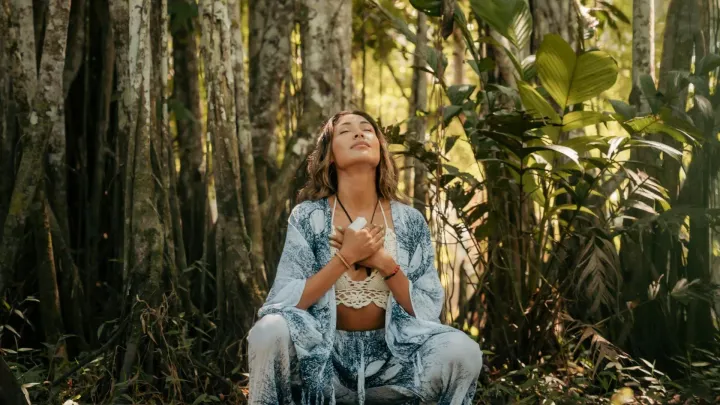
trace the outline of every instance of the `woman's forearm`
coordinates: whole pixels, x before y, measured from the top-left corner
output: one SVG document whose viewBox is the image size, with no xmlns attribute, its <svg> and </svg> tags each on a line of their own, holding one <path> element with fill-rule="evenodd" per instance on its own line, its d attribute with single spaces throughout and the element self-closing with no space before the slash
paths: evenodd
<svg viewBox="0 0 720 405">
<path fill-rule="evenodd" d="M 322 268 L 319 272 L 307 279 L 302 295 L 296 307 L 302 309 L 307 309 L 321 298 L 335 283 L 338 279 L 347 269 L 345 265 L 337 256 L 333 256 L 326 266 Z"/>
<path fill-rule="evenodd" d="M 385 281 L 398 304 L 402 306 L 408 314 L 414 316 L 414 312 L 410 295 L 410 284 L 409 280 L 402 270 L 398 270 L 396 274 Z M 383 274 L 388 275 L 392 273 L 397 265 L 393 258 L 389 258 L 385 264 L 383 264 L 381 271 Z"/>
</svg>

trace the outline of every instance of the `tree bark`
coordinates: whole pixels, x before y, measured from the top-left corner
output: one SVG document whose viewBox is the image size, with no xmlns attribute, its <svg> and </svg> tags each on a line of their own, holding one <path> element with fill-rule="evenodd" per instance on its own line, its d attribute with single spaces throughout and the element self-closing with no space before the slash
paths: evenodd
<svg viewBox="0 0 720 405">
<path fill-rule="evenodd" d="M 126 381 L 131 373 L 141 349 L 143 330 L 140 314 L 135 305 L 136 297 L 153 306 L 157 301 L 163 270 L 163 255 L 164 247 L 163 230 L 156 201 L 155 180 L 152 163 L 151 147 L 153 139 L 151 131 L 158 129 L 152 125 L 154 112 L 151 107 L 151 88 L 152 66 L 150 36 L 150 15 L 152 4 L 151 0 L 130 0 L 128 4 L 118 0 L 111 7 L 116 29 L 115 34 L 121 38 L 126 35 L 130 46 L 116 46 L 118 53 L 118 72 L 124 71 L 129 73 L 118 90 L 123 94 L 120 110 L 127 130 L 127 156 L 129 164 L 125 166 L 125 194 L 131 196 L 124 209 L 129 214 L 126 218 L 126 233 L 124 237 L 125 255 L 128 260 L 124 264 L 126 275 L 124 289 L 130 302 L 126 302 L 127 308 L 126 314 L 132 318 L 128 341 L 120 373 L 120 381 Z M 127 62 L 127 66 L 119 65 Z"/>
<path fill-rule="evenodd" d="M 188 263 L 192 264 L 202 259 L 205 228 L 205 206 L 207 197 L 205 181 L 206 171 L 203 148 L 204 144 L 203 136 L 198 47 L 196 34 L 199 27 L 198 19 L 193 17 L 182 20 L 174 13 L 171 18 L 171 26 L 176 28 L 172 31 L 174 68 L 173 85 L 173 98 L 178 105 L 174 114 L 177 130 L 177 139 L 179 148 L 180 168 L 178 187 L 183 233 L 183 238 Z M 195 2 L 188 0 L 171 0 L 172 7 L 196 7 Z"/>
<path fill-rule="evenodd" d="M 582 39 L 579 34 L 579 27 L 577 13 L 574 4 L 574 0 L 531 0 L 530 5 L 533 17 L 533 34 L 531 42 L 531 53 L 536 53 L 545 35 L 552 33 L 560 35 L 570 44 L 573 49 L 578 50 Z"/>
<path fill-rule="evenodd" d="M 640 113 L 648 113 L 650 109 L 647 98 L 641 93 L 639 81 L 642 75 L 650 75 L 655 79 L 655 31 L 654 27 L 655 13 L 654 0 L 633 0 L 633 21 L 632 25 L 633 33 L 633 43 L 632 80 L 633 86 L 629 101 L 637 106 Z"/>
<path fill-rule="evenodd" d="M 176 219 L 180 212 L 176 209 L 177 201 L 175 182 L 175 162 L 172 151 L 173 147 L 170 136 L 168 102 L 168 64 L 169 60 L 168 47 L 168 4 L 167 0 L 153 2 L 151 21 L 151 36 L 153 76 L 153 86 L 151 94 L 151 101 L 152 111 L 159 112 L 153 115 L 152 154 L 159 184 L 157 190 L 159 213 L 165 244 L 165 252 L 166 262 L 171 282 L 171 289 L 176 291 L 182 305 L 183 311 L 189 315 L 195 313 L 192 304 L 187 281 L 182 272 L 187 268 L 186 255 L 184 248 L 181 225 Z"/>
<path fill-rule="evenodd" d="M 635 105 L 639 113 L 648 115 L 651 111 L 647 99 L 643 94 L 640 88 L 640 76 L 649 75 L 655 76 L 654 41 L 654 0 L 633 0 L 633 53 L 632 80 L 633 86 L 629 98 L 630 102 Z M 622 248 L 620 255 L 623 264 L 622 268 L 628 270 L 624 275 L 624 280 L 631 291 L 644 294 L 648 285 L 654 278 L 652 270 L 652 261 L 646 252 L 651 252 L 654 246 L 646 241 L 653 238 L 641 238 L 641 231 L 632 231 L 622 236 Z M 647 163 L 650 168 L 655 158 L 655 152 L 648 149 L 632 149 L 631 159 Z M 630 214 L 637 218 L 647 217 L 647 213 L 638 209 L 632 209 Z M 644 316 L 650 318 L 654 316 L 653 309 L 641 309 L 648 312 Z M 648 329 L 636 324 L 637 329 L 642 333 Z M 637 323 L 645 322 L 642 317 Z M 630 225 L 631 221 L 626 219 L 626 224 Z M 652 205 L 652 201 L 644 201 L 648 203 Z M 658 173 L 652 173 L 655 177 Z"/>
<path fill-rule="evenodd" d="M 31 217 L 34 231 L 38 272 L 38 285 L 42 323 L 45 341 L 48 345 L 48 356 L 52 365 L 58 360 L 62 362 L 67 360 L 67 353 L 65 341 L 61 339 L 65 333 L 63 324 L 55 261 L 55 256 L 51 234 L 47 203 L 42 180 L 37 189 L 37 200 Z M 52 368 L 49 374 L 53 374 Z"/>
<path fill-rule="evenodd" d="M 411 97 L 408 127 L 412 139 L 422 143 L 427 142 L 425 116 L 427 109 L 427 73 L 424 69 L 427 64 L 423 51 L 418 51 L 427 47 L 427 17 L 423 12 L 418 12 L 415 51 L 413 57 L 413 70 L 411 90 Z M 427 170 L 422 161 L 415 165 L 413 157 L 407 157 L 405 163 L 405 183 L 408 190 L 408 196 L 413 197 L 413 205 L 425 215 L 427 199 Z M 465 63 L 461 63 L 460 72 Z M 460 61 L 464 59 L 461 54 Z"/>
<path fill-rule="evenodd" d="M 86 0 L 73 0 L 71 8 L 67 44 L 68 42 L 63 77 L 63 92 L 64 98 L 67 98 L 70 88 L 78 73 L 84 59 L 84 51 L 86 28 Z"/>
<path fill-rule="evenodd" d="M 9 11 L 8 0 L 1 0 L 0 5 L 0 173 L 5 173 L 0 178 L 0 229 L 3 229 L 12 191 L 15 172 L 15 156 L 14 152 L 15 136 L 14 116 L 10 98 L 10 88 L 11 84 L 10 71 L 10 59 L 9 48 L 11 37 L 9 16 L 5 10 Z"/>
<path fill-rule="evenodd" d="M 667 16 L 663 42 L 663 51 L 658 81 L 658 90 L 662 93 L 666 92 L 670 73 L 674 71 L 682 71 L 689 72 L 694 49 L 694 41 L 697 30 L 696 21 L 697 0 L 672 0 L 669 6 Z M 671 201 L 675 201 L 678 196 L 680 183 L 679 178 L 680 163 L 673 159 L 663 159 L 662 168 L 658 178 L 668 191 Z M 679 142 L 666 135 L 660 135 L 660 141 L 674 148 L 682 150 Z M 686 92 L 673 102 L 684 110 Z"/>
<path fill-rule="evenodd" d="M 264 289 L 267 288 L 264 260 L 263 218 L 260 214 L 258 195 L 258 186 L 253 155 L 250 115 L 248 109 L 248 94 L 245 82 L 243 41 L 240 9 L 237 0 L 228 0 L 229 16 L 231 22 L 233 74 L 234 78 L 235 112 L 240 161 L 242 174 L 241 191 L 248 235 L 252 241 L 250 248 L 253 272 L 257 285 Z M 272 137 L 268 133 L 266 137 Z"/>
<path fill-rule="evenodd" d="M 273 175 L 278 170 L 276 158 L 277 152 L 277 135 L 276 130 L 282 84 L 289 72 L 291 55 L 290 38 L 295 19 L 295 0 L 250 0 L 249 71 L 249 110 L 251 122 L 253 153 L 257 178 L 257 184 L 259 203 L 264 202 L 268 197 Z"/>
<path fill-rule="evenodd" d="M 134 166 L 134 138 L 131 134 L 131 126 L 134 121 L 134 115 L 130 82 L 131 74 L 138 66 L 131 66 L 130 59 L 130 8 L 129 0 L 111 0 L 110 5 L 110 11 L 113 28 L 116 56 L 117 93 L 119 93 L 118 108 L 117 140 L 116 144 L 117 162 L 115 175 L 122 179 L 123 241 L 119 253 L 122 265 L 122 279 L 124 284 L 128 279 L 130 264 L 130 253 L 132 194 L 132 178 L 131 173 Z M 137 27 L 134 27 L 134 32 L 137 32 Z"/>
<path fill-rule="evenodd" d="M 351 24 L 345 23 L 352 20 L 352 3 L 344 0 L 303 0 L 299 7 L 299 17 L 303 41 L 301 45 L 302 65 L 302 98 L 303 112 L 298 123 L 297 133 L 288 142 L 282 167 L 278 177 L 271 187 L 276 191 L 262 205 L 262 215 L 265 219 L 278 217 L 293 189 L 293 180 L 297 175 L 319 133 L 318 128 L 334 113 L 350 108 L 352 104 L 351 45 Z"/>
<path fill-rule="evenodd" d="M 101 239 L 101 215 L 104 199 L 106 195 L 104 186 L 108 145 L 107 141 L 111 115 L 110 107 L 113 93 L 113 80 L 115 72 L 115 59 L 116 59 L 114 30 L 111 24 L 110 13 L 107 3 L 98 2 L 92 5 L 101 28 L 101 42 L 103 49 L 98 87 L 98 100 L 96 113 L 97 121 L 97 126 L 95 150 L 90 153 L 95 154 L 95 168 L 92 172 L 92 179 L 89 188 L 89 210 L 86 222 L 86 258 L 84 271 L 88 298 L 88 307 L 92 306 L 92 292 L 99 277 L 100 257 L 99 246 Z M 64 239 L 70 241 L 69 237 Z"/>
<path fill-rule="evenodd" d="M 499 44 L 493 43 L 489 45 L 492 51 L 492 56 L 495 60 L 497 72 L 497 79 L 502 79 L 500 83 L 508 87 L 517 88 L 516 79 L 517 72 L 509 56 L 507 55 L 503 46 L 508 49 L 512 49 L 512 46 L 510 42 L 507 38 L 503 37 L 494 30 L 490 30 L 490 34 Z"/>
<path fill-rule="evenodd" d="M 67 143 L 65 121 L 65 102 L 71 86 L 84 60 L 85 53 L 86 15 L 86 0 L 71 1 L 70 13 L 67 34 L 67 49 L 64 57 L 65 61 L 63 69 L 62 90 L 62 97 L 59 110 L 60 118 L 57 125 L 53 125 L 47 147 L 47 173 L 49 180 L 46 184 L 47 188 L 47 197 L 63 234 L 65 240 L 70 240 L 69 212 L 67 192 L 68 188 L 66 160 Z"/>
<path fill-rule="evenodd" d="M 27 218 L 43 168 L 42 162 L 50 132 L 55 127 L 61 125 L 62 116 L 58 113 L 62 108 L 62 79 L 70 6 L 70 2 L 50 2 L 47 17 L 47 25 L 39 74 L 36 81 L 35 57 L 33 35 L 27 36 L 32 19 L 32 8 L 26 1 L 14 0 L 12 4 L 12 15 L 16 18 L 19 25 L 16 31 L 16 40 L 13 78 L 14 90 L 21 108 L 22 133 L 26 142 L 22 147 L 22 157 L 16 178 L 0 245 L 0 294 L 4 294 L 5 282 L 11 274 L 16 253 L 22 242 L 22 236 Z M 36 93 L 35 86 L 43 90 Z"/>
<path fill-rule="evenodd" d="M 699 173 L 692 177 L 687 177 L 683 186 L 679 192 L 678 199 L 682 198 L 684 190 L 691 195 L 689 199 L 692 204 L 706 210 L 710 208 L 712 189 L 717 180 L 718 166 L 711 160 L 716 153 L 717 146 L 709 142 L 701 147 L 694 147 L 691 166 L 700 167 Z M 702 285 L 709 285 L 712 281 L 713 266 L 712 261 L 712 241 L 710 227 L 706 218 L 695 216 L 690 219 L 690 239 L 688 245 L 687 280 L 700 280 Z M 689 346 L 709 347 L 717 330 L 714 324 L 711 303 L 699 300 L 693 300 L 688 304 L 687 325 L 685 338 Z M 694 0 L 693 15 L 695 63 L 703 59 L 709 52 L 711 34 L 709 16 L 711 12 L 709 0 Z M 703 130 L 707 140 L 717 136 L 717 131 L 705 122 L 696 105 L 691 112 L 697 125 Z M 703 88 L 695 88 L 695 93 L 709 98 L 709 78 L 706 74 L 703 78 L 707 83 Z"/>
<path fill-rule="evenodd" d="M 66 327 L 66 332 L 76 335 L 77 343 L 73 346 L 80 351 L 86 349 L 86 321 L 83 303 L 86 303 L 86 295 L 80 277 L 78 269 L 72 256 L 68 241 L 64 239 L 60 227 L 51 210 L 48 210 L 53 247 L 55 253 L 59 264 L 60 292 L 61 308 L 66 308 L 63 312 L 63 322 Z"/>
<path fill-rule="evenodd" d="M 236 122 L 234 73 L 231 46 L 230 20 L 227 0 L 204 0 L 199 3 L 203 30 L 202 51 L 204 59 L 206 86 L 208 93 L 208 131 L 211 135 L 213 156 L 212 162 L 218 212 L 215 243 L 216 257 L 217 310 L 222 334 L 229 336 L 242 336 L 253 322 L 255 309 L 261 302 L 261 292 L 252 273 L 252 266 L 247 248 L 248 236 L 245 232 L 245 223 L 240 192 L 240 164 Z"/>
</svg>

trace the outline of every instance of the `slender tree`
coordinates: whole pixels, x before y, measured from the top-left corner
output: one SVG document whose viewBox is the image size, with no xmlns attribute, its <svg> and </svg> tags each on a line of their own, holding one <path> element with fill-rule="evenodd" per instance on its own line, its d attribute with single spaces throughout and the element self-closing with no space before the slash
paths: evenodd
<svg viewBox="0 0 720 405">
<path fill-rule="evenodd" d="M 12 69 L 13 90 L 20 115 L 20 130 L 24 140 L 22 147 L 22 156 L 15 180 L 7 216 L 5 220 L 0 248 L 0 294 L 4 294 L 6 285 L 12 274 L 16 254 L 21 247 L 23 232 L 40 177 L 43 173 L 43 158 L 51 132 L 62 124 L 62 78 L 70 10 L 70 2 L 49 2 L 41 61 L 38 68 L 36 56 L 33 29 L 33 9 L 31 3 L 20 0 L 12 0 L 11 5 L 13 37 L 15 41 L 12 48 L 14 52 L 11 63 Z"/>
<path fill-rule="evenodd" d="M 249 109 L 251 124 L 253 152 L 257 178 L 258 197 L 260 204 L 268 198 L 270 187 L 277 173 L 277 126 L 282 84 L 289 74 L 291 52 L 290 37 L 295 21 L 295 0 L 251 0 L 249 6 L 250 10 L 249 27 Z"/>
<path fill-rule="evenodd" d="M 250 117 L 248 109 L 248 94 L 245 81 L 244 54 L 240 10 L 237 0 L 228 0 L 229 16 L 232 28 L 232 39 L 231 46 L 233 75 L 236 79 L 234 80 L 235 114 L 241 171 L 242 186 L 241 193 L 243 200 L 244 215 L 247 220 L 246 227 L 246 232 L 253 242 L 250 245 L 253 274 L 258 286 L 266 287 L 265 277 L 263 233 L 263 219 L 260 213 L 258 192 L 253 154 Z"/>
<path fill-rule="evenodd" d="M 0 172 L 8 174 L 0 177 L 0 229 L 3 229 L 6 215 L 8 211 L 10 198 L 12 193 L 15 167 L 14 156 L 15 133 L 14 128 L 14 115 L 11 111 L 10 95 L 11 79 L 9 46 L 11 41 L 10 23 L 8 0 L 3 0 L 0 4 L 2 8 L 0 12 Z"/>
<path fill-rule="evenodd" d="M 418 12 L 416 36 L 417 40 L 413 57 L 413 70 L 408 128 L 411 135 L 416 141 L 423 142 L 427 141 L 426 130 L 426 124 L 424 114 L 427 109 L 427 74 L 425 70 L 426 58 L 423 51 L 427 46 L 427 16 L 422 12 Z M 427 169 L 421 164 L 415 165 L 412 157 L 407 157 L 405 161 L 405 183 L 409 194 L 414 200 L 413 205 L 424 213 L 427 200 Z M 459 58 L 463 60 L 463 54 Z"/>
<path fill-rule="evenodd" d="M 646 113 L 650 111 L 647 98 L 643 96 L 640 87 L 640 79 L 642 75 L 649 75 L 654 78 L 655 76 L 655 8 L 653 0 L 633 0 L 633 20 L 632 28 L 633 32 L 632 53 L 633 57 L 632 64 L 632 78 L 633 86 L 630 99 L 638 108 L 641 113 Z"/>
<path fill-rule="evenodd" d="M 126 131 L 122 135 L 129 164 L 124 167 L 125 206 L 124 263 L 124 287 L 128 300 L 125 304 L 125 316 L 130 317 L 130 328 L 120 374 L 120 381 L 127 381 L 138 359 L 146 350 L 141 313 L 143 301 L 152 306 L 158 303 L 163 270 L 164 232 L 158 209 L 155 185 L 155 176 L 152 165 L 153 121 L 154 111 L 151 104 L 152 52 L 150 37 L 150 20 L 152 4 L 149 0 L 131 0 L 127 2 L 119 0 L 110 4 L 118 38 L 126 38 L 128 42 L 116 47 L 118 71 L 125 75 L 119 85 L 119 90 L 122 95 L 120 113 L 123 117 L 121 121 L 122 129 Z"/>
<path fill-rule="evenodd" d="M 203 133 L 200 84 L 200 66 L 198 41 L 199 21 L 192 11 L 197 11 L 197 6 L 193 0 L 170 0 L 171 20 L 173 63 L 174 72 L 173 79 L 173 109 L 176 126 L 180 165 L 178 188 L 183 234 L 183 240 L 187 255 L 187 264 L 193 264 L 202 258 L 205 227 L 205 210 L 207 197 L 206 188 L 206 167 L 204 155 L 204 140 Z M 182 13 L 181 10 L 191 10 L 191 13 Z"/>
</svg>

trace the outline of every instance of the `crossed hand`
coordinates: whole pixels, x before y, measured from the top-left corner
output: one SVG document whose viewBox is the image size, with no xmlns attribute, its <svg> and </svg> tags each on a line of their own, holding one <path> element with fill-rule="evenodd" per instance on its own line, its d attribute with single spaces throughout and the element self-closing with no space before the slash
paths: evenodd
<svg viewBox="0 0 720 405">
<path fill-rule="evenodd" d="M 338 249 L 347 260 L 360 266 L 367 268 L 378 268 L 383 261 L 387 256 L 384 246 L 385 226 L 381 225 L 370 224 L 366 227 L 358 231 L 338 226 L 335 233 L 330 236 L 330 245 Z"/>
</svg>

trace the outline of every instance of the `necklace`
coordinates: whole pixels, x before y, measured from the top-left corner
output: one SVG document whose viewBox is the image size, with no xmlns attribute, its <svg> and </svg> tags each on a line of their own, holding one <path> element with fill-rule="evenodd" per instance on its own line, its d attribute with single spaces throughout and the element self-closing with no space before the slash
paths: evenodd
<svg viewBox="0 0 720 405">
<path fill-rule="evenodd" d="M 336 193 L 336 199 L 345 213 L 349 220 L 352 225 L 353 220 L 348 212 L 339 198 L 339 197 Z M 372 216 L 370 222 L 371 225 L 373 222 L 376 211 L 379 204 L 379 197 L 378 197 Z M 366 268 L 367 276 L 371 276 L 371 270 L 370 268 Z"/>
</svg>

